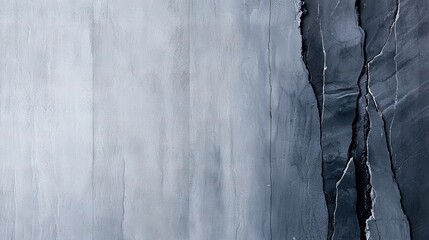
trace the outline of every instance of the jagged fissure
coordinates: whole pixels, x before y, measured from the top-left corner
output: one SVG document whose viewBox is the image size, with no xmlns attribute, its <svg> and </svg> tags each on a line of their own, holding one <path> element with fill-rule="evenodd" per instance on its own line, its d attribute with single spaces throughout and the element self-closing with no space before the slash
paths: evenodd
<svg viewBox="0 0 429 240">
<path fill-rule="evenodd" d="M 355 167 L 356 185 L 356 190 L 357 196 L 356 203 L 356 207 L 361 239 L 365 239 L 365 235 L 366 221 L 371 215 L 372 200 L 370 195 L 371 191 L 370 174 L 367 163 L 368 159 L 368 151 L 367 147 L 368 135 L 370 128 L 369 116 L 367 108 L 369 103 L 367 89 L 368 85 L 367 76 L 367 68 L 364 64 L 363 69 L 358 81 L 359 93 L 357 98 L 355 118 L 352 125 L 352 140 L 349 149 L 349 158 L 353 158 Z"/>
<path fill-rule="evenodd" d="M 320 96 L 318 96 L 317 87 L 313 78 L 312 70 L 315 71 L 309 65 L 307 60 L 309 48 L 309 43 L 305 36 L 304 26 L 306 19 L 309 15 L 309 11 L 307 8 L 306 2 L 303 0 L 300 3 L 300 20 L 299 27 L 301 39 L 301 58 L 307 72 L 308 82 L 314 95 L 314 100 L 316 101 L 316 105 L 318 110 L 319 120 L 319 139 L 322 162 L 323 164 L 323 156 L 322 133 L 322 128 L 323 108 L 323 104 L 324 98 L 320 99 Z M 333 222 L 329 220 L 328 227 L 328 239 L 331 232 L 330 230 L 333 226 Z M 325 189 L 325 181 L 322 181 L 323 189 Z M 322 179 L 324 174 L 323 172 L 323 168 L 322 166 L 321 173 Z M 320 23 L 319 26 L 320 28 Z M 321 29 L 320 32 L 321 34 Z"/>
<path fill-rule="evenodd" d="M 319 139 L 322 161 L 323 163 L 323 157 L 322 134 L 322 121 L 323 113 L 322 115 L 323 107 L 319 100 L 317 91 L 315 85 L 313 81 L 313 74 L 311 73 L 311 69 L 308 63 L 307 59 L 308 55 L 309 43 L 305 37 L 304 29 L 303 25 L 305 20 L 309 13 L 306 7 L 306 2 L 303 0 L 300 3 L 300 21 L 299 25 L 301 40 L 301 58 L 307 72 L 308 82 L 314 95 L 314 100 L 316 101 L 316 105 L 318 110 L 319 120 Z M 323 168 L 322 166 L 321 175 L 323 179 Z M 325 189 L 325 183 L 323 180 L 323 189 Z M 330 221 L 329 225 L 330 227 L 332 223 Z M 329 230 L 328 233 L 329 236 Z"/>
<path fill-rule="evenodd" d="M 380 51 L 374 56 L 368 59 L 366 40 L 366 36 L 364 33 L 363 42 L 363 51 L 364 61 L 363 72 L 366 76 L 364 77 L 365 83 L 365 116 L 364 120 L 365 130 L 364 138 L 365 138 L 364 154 L 361 161 L 355 163 L 363 165 L 359 171 L 356 165 L 356 182 L 362 186 L 358 186 L 358 202 L 357 210 L 359 215 L 359 222 L 361 233 L 361 239 L 366 239 L 365 236 L 366 220 L 371 217 L 372 203 L 372 199 L 371 194 L 372 188 L 370 180 L 371 176 L 367 165 L 368 159 L 368 136 L 370 128 L 370 121 L 368 109 L 369 103 L 372 100 L 379 115 L 383 123 L 383 127 L 389 159 L 391 164 L 391 168 L 394 181 L 398 187 L 401 200 L 402 198 L 398 183 L 397 183 L 395 170 L 393 164 L 393 158 L 388 131 L 387 126 L 387 122 L 383 114 L 382 109 L 380 109 L 375 97 L 370 88 L 370 65 L 375 59 L 383 54 L 383 51 L 395 27 L 396 32 L 396 24 L 399 17 L 400 5 L 399 0 L 395 0 L 396 8 L 394 13 L 395 17 L 393 22 L 389 27 L 389 31 L 387 36 L 381 47 Z M 359 18 L 361 5 L 362 4 L 361 0 L 356 0 L 356 10 L 358 14 L 359 23 L 359 27 L 365 32 L 364 28 L 360 22 L 361 19 Z M 366 185 L 365 182 L 361 182 L 362 180 L 367 181 Z M 400 202 L 402 209 L 402 201 Z M 397 43 L 395 40 L 395 46 Z M 405 215 L 407 219 L 409 218 Z M 365 187 L 365 185 L 369 186 Z"/>
<path fill-rule="evenodd" d="M 393 162 L 393 152 L 391 144 L 391 132 L 389 132 L 386 119 L 382 111 L 379 107 L 375 97 L 372 93 L 369 86 L 370 81 L 370 77 L 369 72 L 371 63 L 377 58 L 383 54 L 383 51 L 389 40 L 392 34 L 395 34 L 395 59 L 397 56 L 397 50 L 396 27 L 400 12 L 400 0 L 395 0 L 396 8 L 394 14 L 395 18 L 391 25 L 389 26 L 389 30 L 388 35 L 385 40 L 378 54 L 373 57 L 369 60 L 367 65 L 368 67 L 368 90 L 374 103 L 376 110 L 380 117 L 383 123 L 383 129 L 385 137 L 387 144 L 386 143 L 388 153 L 393 180 L 395 183 L 397 185 L 400 197 L 400 205 L 402 210 L 404 209 L 402 199 L 402 193 L 399 187 L 397 180 L 395 168 Z M 405 216 L 411 229 L 411 223 L 408 217 L 404 211 L 404 216 Z M 395 104 L 396 109 L 397 93 L 398 89 L 396 89 Z M 391 131 L 391 127 L 393 123 L 394 116 L 390 125 L 390 131 Z M 395 75 L 397 75 L 397 65 L 395 71 Z M 412 240 L 412 231 L 409 231 Z M 395 80 L 398 81 L 398 79 Z"/>
<path fill-rule="evenodd" d="M 366 239 L 365 235 L 366 223 L 367 220 L 371 215 L 372 202 L 371 193 L 372 188 L 370 171 L 368 167 L 368 136 L 370 129 L 370 122 L 368 109 L 369 103 L 369 92 L 368 65 L 366 49 L 366 36 L 365 31 L 362 27 L 360 19 L 361 2 L 360 0 L 356 0 L 355 4 L 357 17 L 358 25 L 363 33 L 362 40 L 362 55 L 364 59 L 361 73 L 357 83 L 359 89 L 359 93 L 357 98 L 356 107 L 355 118 L 352 125 L 352 139 L 349 150 L 349 158 L 353 158 L 355 166 L 357 199 L 356 200 L 356 207 L 361 239 Z"/>
<path fill-rule="evenodd" d="M 312 81 L 313 77 L 311 73 L 310 68 L 308 65 L 307 59 L 308 51 L 308 43 L 305 37 L 304 31 L 302 25 L 305 19 L 305 18 L 308 14 L 308 10 L 307 10 L 305 1 L 301 1 L 301 5 L 300 12 L 301 13 L 300 20 L 300 26 L 299 24 L 301 39 L 301 57 L 306 69 L 309 83 L 316 100 L 316 104 L 318 109 L 319 117 L 320 119 L 322 110 L 320 105 L 318 101 L 317 100 L 317 93 L 314 86 Z"/>
<path fill-rule="evenodd" d="M 365 236 L 366 221 L 371 214 L 371 207 L 372 205 L 370 193 L 371 191 L 369 171 L 367 164 L 367 154 L 366 141 L 369 130 L 369 125 L 368 114 L 359 114 L 359 103 L 363 98 L 365 102 L 364 111 L 368 104 L 366 91 L 367 87 L 367 81 L 365 78 L 365 86 L 361 89 L 359 86 L 359 91 L 357 99 L 356 112 L 356 116 L 352 124 L 353 132 L 352 139 L 349 149 L 348 160 L 345 167 L 344 172 L 349 162 L 353 160 L 354 162 L 356 174 L 357 202 L 357 214 L 359 217 L 359 224 L 361 231 L 360 235 Z M 304 30 L 302 25 L 306 20 L 310 13 L 306 7 L 305 1 L 301 1 L 301 20 L 300 27 L 302 42 L 301 56 L 307 70 L 309 83 L 315 96 L 320 119 L 320 140 L 322 155 L 323 156 L 322 136 L 323 100 L 322 96 L 322 103 L 320 103 L 316 85 L 317 79 L 313 79 L 312 70 L 316 71 L 320 70 L 324 73 L 323 69 L 312 68 L 311 69 L 307 60 L 310 42 L 306 39 Z M 357 147 L 356 135 L 359 131 L 364 135 L 364 141 L 359 145 L 365 148 L 357 154 L 355 154 Z M 335 229 L 334 220 L 333 218 L 328 221 L 328 234 L 327 239 L 331 239 Z M 357 84 L 361 84 L 361 80 L 362 74 L 366 73 L 366 67 L 364 63 Z M 362 42 L 362 50 L 364 53 L 364 45 Z M 319 26 L 320 28 L 320 20 L 318 15 Z M 364 125 L 358 128 L 357 125 Z M 322 177 L 324 175 L 322 167 Z M 317 71 L 314 75 L 318 76 Z M 322 34 L 321 29 L 320 30 L 320 34 Z"/>
<path fill-rule="evenodd" d="M 362 37 L 361 48 L 363 60 L 362 69 L 357 81 L 358 89 L 358 95 L 356 99 L 355 117 L 352 124 L 352 133 L 351 140 L 348 151 L 348 160 L 353 160 L 355 167 L 357 197 L 356 202 L 356 209 L 360 231 L 360 238 L 365 240 L 366 222 L 371 215 L 372 203 L 371 191 L 372 191 L 370 171 L 368 165 L 368 137 L 370 129 L 370 121 L 368 107 L 371 100 L 373 101 L 384 123 L 384 130 L 387 143 L 389 143 L 388 138 L 387 122 L 379 109 L 375 97 L 371 94 L 369 69 L 370 65 L 374 59 L 381 55 L 388 38 L 384 41 L 379 53 L 374 56 L 368 56 L 367 47 L 367 38 L 364 27 L 362 23 L 361 13 L 364 9 L 364 1 L 356 0 L 355 4 L 357 20 L 357 24 L 362 32 Z M 306 23 L 308 17 L 308 24 L 312 24 L 310 18 L 315 15 L 307 9 L 305 1 L 301 1 L 301 6 L 300 27 L 302 42 L 301 56 L 307 70 L 309 82 L 316 99 L 320 119 L 320 136 L 322 141 L 323 104 L 320 100 L 320 90 L 317 84 L 321 69 L 313 63 L 309 62 L 308 56 L 310 51 L 314 50 L 314 45 L 310 50 L 310 44 L 315 44 L 314 42 L 310 42 L 305 37 L 312 37 L 306 35 L 309 29 L 303 27 Z M 389 27 L 389 36 L 391 35 L 399 13 L 399 1 L 397 0 L 397 8 L 394 13 L 396 16 L 394 21 Z M 330 218 L 328 229 L 332 233 L 335 228 Z M 392 163 L 392 153 L 391 146 L 387 144 L 390 159 Z M 392 165 L 392 170 L 396 182 L 395 172 Z M 318 14 L 316 19 L 320 21 Z M 321 144 L 321 150 L 323 154 L 323 148 Z M 330 235 L 328 233 L 328 240 Z"/>
<path fill-rule="evenodd" d="M 302 26 L 305 19 L 308 15 L 308 10 L 307 10 L 305 1 L 301 1 L 301 5 L 300 12 L 301 13 L 299 26 L 301 38 L 301 58 L 304 64 L 305 68 L 307 72 L 308 81 L 315 98 L 319 116 L 320 139 L 321 154 L 323 157 L 323 149 L 321 141 L 322 139 L 322 125 L 321 121 L 322 115 L 322 107 L 318 100 L 317 92 L 315 88 L 313 81 L 312 83 L 313 76 L 307 61 L 308 49 L 308 43 L 305 37 L 304 31 Z"/>
</svg>

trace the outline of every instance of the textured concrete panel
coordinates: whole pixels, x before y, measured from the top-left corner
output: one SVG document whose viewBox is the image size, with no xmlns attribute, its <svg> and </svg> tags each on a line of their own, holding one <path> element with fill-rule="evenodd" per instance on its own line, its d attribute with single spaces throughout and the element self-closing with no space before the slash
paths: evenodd
<svg viewBox="0 0 429 240">
<path fill-rule="evenodd" d="M 429 206 L 427 202 L 429 161 L 428 64 L 428 3 L 424 0 L 305 0 L 167 0 L 60 0 L 0 0 L 0 239 L 83 240 L 209 239 L 275 240 L 288 239 L 427 239 L 429 235 Z"/>
</svg>

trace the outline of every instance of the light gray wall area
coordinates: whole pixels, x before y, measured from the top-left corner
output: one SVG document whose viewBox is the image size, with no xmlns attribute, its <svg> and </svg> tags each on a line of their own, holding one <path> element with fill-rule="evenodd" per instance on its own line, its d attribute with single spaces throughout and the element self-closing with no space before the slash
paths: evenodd
<svg viewBox="0 0 429 240">
<path fill-rule="evenodd" d="M 189 104 L 189 60 L 188 1 L 155 2 L 149 1 L 95 1 L 94 8 L 93 47 L 94 57 L 94 176 L 93 182 L 94 194 L 93 202 L 94 210 L 94 239 L 188 239 L 189 205 Z"/>
<path fill-rule="evenodd" d="M 316 99 L 311 89 L 301 57 L 301 39 L 299 31 L 299 2 L 285 1 L 157 1 L 117 0 L 70 1 L 0 2 L 2 40 L 0 46 L 2 57 L 0 85 L 0 167 L 2 175 L 0 185 L 0 239 L 242 239 L 325 238 L 327 229 L 327 216 L 322 186 L 319 123 Z"/>
<path fill-rule="evenodd" d="M 1 169 L 0 192 L 0 239 L 90 239 L 92 223 L 91 185 L 92 137 L 92 64 L 90 27 L 92 23 L 91 11 L 92 5 L 90 1 L 0 1 L 0 27 L 1 31 L 0 52 L 1 57 L 0 72 L 0 162 Z"/>
<path fill-rule="evenodd" d="M 191 6 L 190 59 L 190 137 L 191 155 L 190 160 L 191 182 L 190 209 L 190 239 L 270 239 L 270 198 L 271 194 L 269 161 L 270 153 L 270 94 L 268 56 L 269 22 L 269 1 L 246 1 L 213 0 L 209 1 L 193 1 Z"/>
</svg>

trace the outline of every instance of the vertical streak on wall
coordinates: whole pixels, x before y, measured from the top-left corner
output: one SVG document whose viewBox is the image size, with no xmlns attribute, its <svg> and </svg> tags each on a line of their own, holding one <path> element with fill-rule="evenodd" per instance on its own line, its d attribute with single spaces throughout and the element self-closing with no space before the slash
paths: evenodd
<svg viewBox="0 0 429 240">
<path fill-rule="evenodd" d="M 30 3 L 26 1 L 0 1 L 2 39 L 0 46 L 1 55 L 0 102 L 0 151 L 2 178 L 0 184 L 1 193 L 0 204 L 0 239 L 90 239 L 91 235 L 91 143 L 91 128 L 92 116 L 91 91 L 92 62 L 90 36 L 91 6 L 89 1 L 34 1 Z"/>
<path fill-rule="evenodd" d="M 95 2 L 94 52 L 95 94 L 95 124 L 94 209 L 94 239 L 188 239 L 189 169 L 189 49 L 188 1 L 166 1 L 110 0 Z"/>
<path fill-rule="evenodd" d="M 192 217 L 190 227 L 190 239 L 269 239 L 269 198 L 270 194 L 269 169 L 269 90 L 267 52 L 269 4 L 269 0 L 245 1 L 247 2 L 223 0 L 219 1 L 191 1 L 191 35 L 190 39 L 191 105 L 190 123 L 192 182 L 190 213 Z"/>
</svg>

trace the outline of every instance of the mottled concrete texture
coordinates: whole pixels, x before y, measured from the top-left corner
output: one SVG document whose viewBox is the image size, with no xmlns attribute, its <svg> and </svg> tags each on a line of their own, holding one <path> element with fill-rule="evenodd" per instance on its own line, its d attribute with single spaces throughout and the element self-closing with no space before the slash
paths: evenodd
<svg viewBox="0 0 429 240">
<path fill-rule="evenodd" d="M 148 0 L 0 0 L 0 240 L 273 240 L 352 239 L 391 240 L 429 240 L 429 32 L 429 2 L 425 0 Z"/>
</svg>

